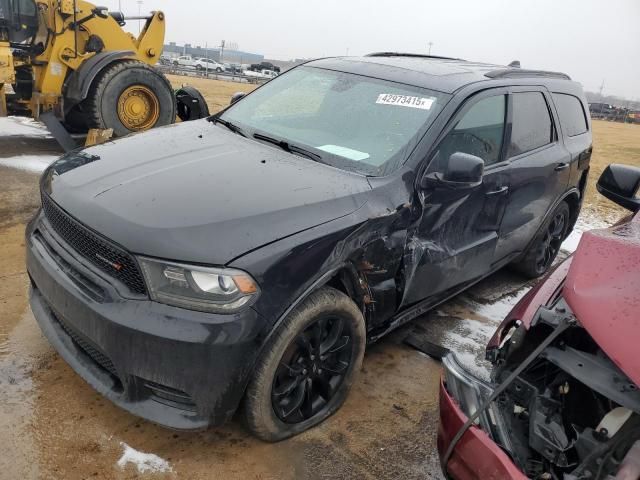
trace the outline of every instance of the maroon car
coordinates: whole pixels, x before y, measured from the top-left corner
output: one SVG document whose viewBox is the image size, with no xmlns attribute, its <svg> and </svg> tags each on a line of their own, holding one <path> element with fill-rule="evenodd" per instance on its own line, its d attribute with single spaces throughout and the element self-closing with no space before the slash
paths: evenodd
<svg viewBox="0 0 640 480">
<path fill-rule="evenodd" d="M 490 382 L 481 381 L 462 368 L 451 353 L 443 359 L 444 371 L 441 387 L 438 447 L 445 477 L 457 479 L 543 479 L 584 480 L 613 479 L 638 480 L 640 475 L 640 202 L 637 195 L 640 184 L 640 168 L 610 164 L 598 181 L 598 191 L 634 213 L 609 229 L 591 231 L 584 234 L 575 253 L 524 296 L 499 327 L 487 346 L 487 357 L 494 365 Z"/>
</svg>

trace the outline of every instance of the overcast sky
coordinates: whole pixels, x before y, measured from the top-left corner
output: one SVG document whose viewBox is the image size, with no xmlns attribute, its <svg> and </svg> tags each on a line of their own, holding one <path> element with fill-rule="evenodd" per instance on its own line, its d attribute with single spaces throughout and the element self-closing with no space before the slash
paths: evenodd
<svg viewBox="0 0 640 480">
<path fill-rule="evenodd" d="M 167 42 L 219 45 L 221 39 L 237 43 L 241 50 L 263 54 L 266 58 L 283 59 L 344 55 L 360 55 L 375 51 L 398 51 L 426 53 L 432 41 L 432 54 L 505 64 L 515 59 L 521 60 L 522 67 L 564 71 L 583 84 L 586 90 L 597 91 L 604 79 L 604 93 L 640 100 L 640 0 L 292 0 L 233 0 L 229 1 L 163 0 L 143 0 L 142 12 L 161 9 L 167 14 Z M 137 0 L 120 0 L 126 14 L 138 14 Z M 117 9 L 118 0 L 102 0 L 112 9 Z"/>
</svg>

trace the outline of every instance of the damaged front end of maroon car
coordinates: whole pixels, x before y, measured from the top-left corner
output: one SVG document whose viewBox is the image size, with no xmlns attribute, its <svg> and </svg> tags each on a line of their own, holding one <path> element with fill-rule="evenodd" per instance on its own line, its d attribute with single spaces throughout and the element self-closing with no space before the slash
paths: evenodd
<svg viewBox="0 0 640 480">
<path fill-rule="evenodd" d="M 463 370 L 451 354 L 444 359 L 439 446 L 445 474 L 456 479 L 487 478 L 519 478 L 577 480 L 619 479 L 639 480 L 640 473 L 640 318 L 640 213 L 612 228 L 584 233 L 576 252 L 523 298 L 501 325 L 487 347 L 487 359 L 494 365 L 490 382 L 482 382 Z M 450 429 L 457 411 L 459 425 L 455 437 Z"/>
</svg>

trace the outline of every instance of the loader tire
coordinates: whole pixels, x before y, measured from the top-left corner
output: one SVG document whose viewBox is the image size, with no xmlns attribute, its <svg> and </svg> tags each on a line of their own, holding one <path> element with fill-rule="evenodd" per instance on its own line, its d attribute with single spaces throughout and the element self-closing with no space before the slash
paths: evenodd
<svg viewBox="0 0 640 480">
<path fill-rule="evenodd" d="M 172 87 L 166 77 L 151 66 L 135 60 L 123 60 L 105 67 L 96 78 L 83 105 L 83 109 L 86 113 L 88 128 L 107 129 L 112 128 L 114 136 L 123 136 L 131 133 L 174 123 L 176 116 L 176 103 Z"/>
</svg>

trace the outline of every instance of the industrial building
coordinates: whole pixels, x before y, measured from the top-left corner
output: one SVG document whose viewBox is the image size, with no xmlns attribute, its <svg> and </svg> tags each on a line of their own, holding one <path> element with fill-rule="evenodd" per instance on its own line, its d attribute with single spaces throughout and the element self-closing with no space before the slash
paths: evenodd
<svg viewBox="0 0 640 480">
<path fill-rule="evenodd" d="M 229 49 L 222 49 L 218 47 L 212 48 L 213 47 L 206 48 L 199 45 L 197 47 L 190 44 L 179 45 L 175 42 L 170 42 L 164 46 L 164 55 L 168 57 L 173 58 L 185 55 L 190 55 L 195 58 L 205 57 L 221 62 L 244 64 L 259 63 L 264 60 L 264 55 Z"/>
</svg>

